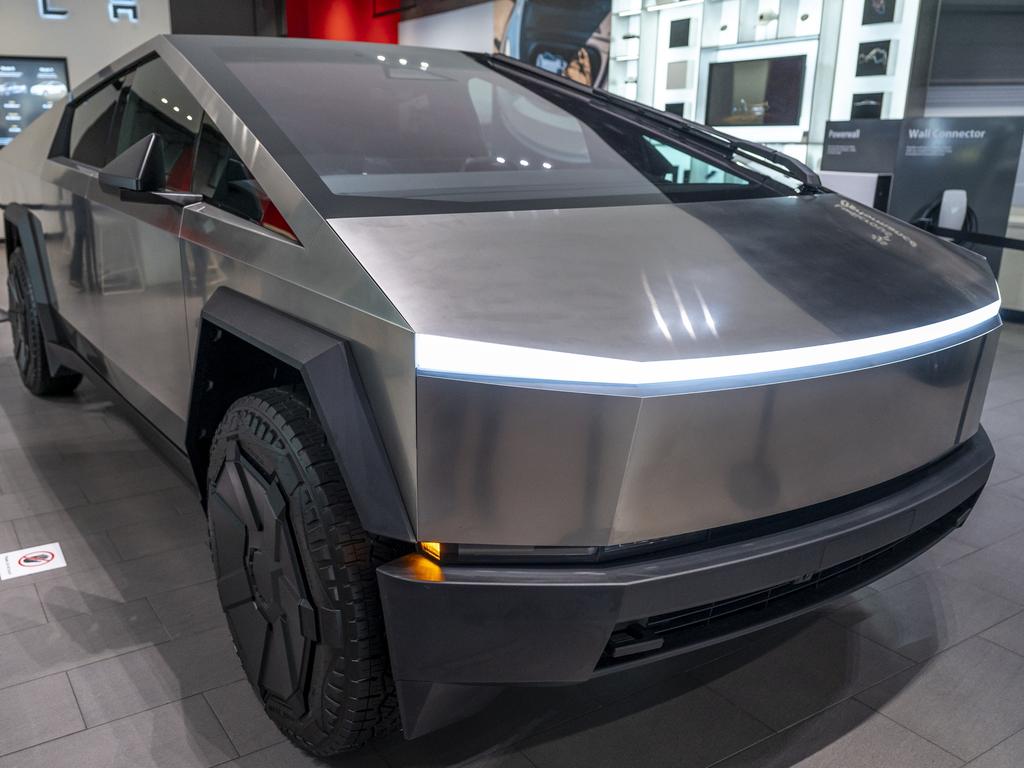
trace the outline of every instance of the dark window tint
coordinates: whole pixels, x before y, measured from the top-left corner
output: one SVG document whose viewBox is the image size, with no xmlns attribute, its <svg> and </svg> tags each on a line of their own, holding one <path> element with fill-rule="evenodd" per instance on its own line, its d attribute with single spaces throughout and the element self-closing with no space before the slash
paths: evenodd
<svg viewBox="0 0 1024 768">
<path fill-rule="evenodd" d="M 670 25 L 670 34 L 669 47 L 685 47 L 689 45 L 690 39 L 690 18 L 673 20 Z"/>
<path fill-rule="evenodd" d="M 135 69 L 117 130 L 115 153 L 122 152 L 151 133 L 158 133 L 164 140 L 167 175 L 166 189 L 185 192 L 190 189 L 195 142 L 202 116 L 199 105 L 162 60 L 154 59 Z"/>
<path fill-rule="evenodd" d="M 297 239 L 278 210 L 226 140 L 209 119 L 204 118 L 195 167 L 193 191 L 202 194 L 206 200 L 220 208 L 292 239 Z"/>
<path fill-rule="evenodd" d="M 341 199 L 331 211 L 343 216 L 524 208 L 681 202 L 785 194 L 790 190 L 771 186 L 730 162 L 715 144 L 688 145 L 674 140 L 669 126 L 659 139 L 677 150 L 670 164 L 647 140 L 659 138 L 600 99 L 586 98 L 478 57 L 443 50 L 334 45 L 250 50 L 227 62 L 229 69 L 252 93 L 327 188 Z M 285 146 L 271 152 L 286 163 L 295 161 L 295 150 Z M 711 163 L 727 173 L 709 174 L 699 167 Z M 270 148 L 275 139 L 272 132 L 260 137 Z M 256 119 L 249 124 L 258 135 L 263 130 Z"/>
<path fill-rule="evenodd" d="M 124 90 L 125 77 L 121 76 L 81 100 L 75 102 L 71 122 L 69 155 L 73 160 L 101 168 L 112 158 L 111 134 L 120 97 Z"/>
</svg>

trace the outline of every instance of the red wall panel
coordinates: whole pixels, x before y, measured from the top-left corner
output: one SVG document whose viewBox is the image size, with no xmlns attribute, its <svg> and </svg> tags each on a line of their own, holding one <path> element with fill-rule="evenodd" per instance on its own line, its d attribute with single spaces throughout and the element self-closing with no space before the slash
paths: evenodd
<svg viewBox="0 0 1024 768">
<path fill-rule="evenodd" d="M 397 43 L 399 15 L 395 12 L 374 17 L 374 0 L 287 0 L 286 10 L 289 36 L 340 40 Z M 378 11 L 390 9 L 395 4 L 393 0 L 377 0 Z"/>
</svg>

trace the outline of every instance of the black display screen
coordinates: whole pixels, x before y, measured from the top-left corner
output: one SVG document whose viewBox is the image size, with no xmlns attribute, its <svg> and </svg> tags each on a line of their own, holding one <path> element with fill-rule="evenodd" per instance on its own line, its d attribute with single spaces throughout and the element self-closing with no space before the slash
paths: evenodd
<svg viewBox="0 0 1024 768">
<path fill-rule="evenodd" d="M 709 77 L 706 124 L 716 126 L 775 125 L 786 126 L 799 124 L 801 117 L 806 55 L 745 61 L 712 63 L 709 70 Z"/>
<path fill-rule="evenodd" d="M 50 108 L 68 93 L 68 78 L 66 60 L 61 58 L 0 57 L 0 147 L 6 146 L 34 120 Z"/>
</svg>

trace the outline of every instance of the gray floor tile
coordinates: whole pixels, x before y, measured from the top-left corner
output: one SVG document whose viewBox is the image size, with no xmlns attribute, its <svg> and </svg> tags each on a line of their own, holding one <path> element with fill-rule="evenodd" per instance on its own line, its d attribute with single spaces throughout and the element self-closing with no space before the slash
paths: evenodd
<svg viewBox="0 0 1024 768">
<path fill-rule="evenodd" d="M 32 423 L 40 419 L 41 413 L 33 408 L 33 404 L 38 410 L 38 399 L 30 395 L 22 401 L 23 395 L 15 396 L 20 413 L 14 414 L 7 410 L 13 403 L 8 393 L 0 392 L 0 399 L 5 409 L 0 418 L 0 451 L 18 450 L 58 453 L 60 442 L 72 434 L 81 439 L 110 436 L 111 431 L 102 417 L 81 415 L 78 408 L 68 408 L 59 413 L 53 413 L 54 421 L 53 425 Z M 57 476 L 41 469 L 37 472 L 1 474 L 5 489 L 18 490 L 45 486 Z M 13 426 L 6 421 L 15 419 L 22 423 Z"/>
<path fill-rule="evenodd" d="M 963 557 L 943 567 L 942 571 L 1013 601 L 1024 604 L 1024 533 L 1019 533 L 1009 538 Z"/>
<path fill-rule="evenodd" d="M 244 755 L 263 749 L 287 739 L 265 713 L 262 705 L 247 680 L 240 680 L 233 683 L 207 691 L 204 695 L 239 754 Z"/>
<path fill-rule="evenodd" d="M 831 618 L 856 632 L 916 661 L 921 661 L 978 633 L 1021 611 L 1022 606 L 940 572 L 929 572 L 831 614 Z"/>
<path fill-rule="evenodd" d="M 579 686 L 547 688 L 494 689 L 495 697 L 475 715 L 411 741 L 405 739 L 401 733 L 373 745 L 375 750 L 384 757 L 393 768 L 423 768 L 453 765 L 487 765 L 489 761 L 500 761 L 515 750 L 513 742 L 548 731 L 572 719 L 597 711 L 600 705 Z"/>
<path fill-rule="evenodd" d="M 997 486 L 1000 491 L 1004 492 L 1024 501 L 1024 476 L 1013 480 L 1002 483 Z M 1024 507 L 1018 507 L 1018 512 L 1024 516 Z"/>
<path fill-rule="evenodd" d="M 141 648 L 168 639 L 167 634 L 147 602 L 139 601 L 127 605 L 115 607 L 102 612 L 75 617 L 62 622 L 55 622 L 0 636 L 0 689 Z"/>
<path fill-rule="evenodd" d="M 1024 350 L 1024 327 L 1016 323 L 1005 323 L 1001 331 L 998 346 L 998 352 L 1000 355 L 1017 350 Z"/>
<path fill-rule="evenodd" d="M 981 634 L 982 637 L 998 644 L 1024 657 L 1024 611 L 992 627 Z"/>
<path fill-rule="evenodd" d="M 994 381 L 1002 378 L 1015 376 L 1024 373 L 1024 351 L 1014 348 L 1010 345 L 999 348 L 992 370 L 992 377 Z"/>
<path fill-rule="evenodd" d="M 87 498 L 93 503 L 118 499 L 163 490 L 173 489 L 184 485 L 184 480 L 175 470 L 166 465 L 157 466 L 92 477 L 81 477 L 78 482 Z"/>
<path fill-rule="evenodd" d="M 990 487 L 985 489 L 963 527 L 954 531 L 946 541 L 954 540 L 977 548 L 985 547 L 1003 540 L 1024 529 L 1024 500 L 1013 493 L 1018 489 L 1017 480 Z"/>
<path fill-rule="evenodd" d="M 5 521 L 37 514 L 43 514 L 86 503 L 86 498 L 77 484 L 70 480 L 62 479 L 51 483 L 47 488 L 39 488 L 22 491 L 7 492 L 0 494 L 0 520 Z"/>
<path fill-rule="evenodd" d="M 858 695 L 859 699 L 897 722 L 965 760 L 973 759 L 1024 727 L 1024 658 L 984 639 L 972 638 L 942 653 L 925 663 L 904 672 Z"/>
<path fill-rule="evenodd" d="M 46 623 L 47 619 L 34 584 L 19 586 L 10 586 L 0 591 L 0 635 Z"/>
<path fill-rule="evenodd" d="M 85 728 L 70 685 L 64 673 L 29 682 L 4 691 L 0 699 L 0 755 L 4 755 L 79 731 Z"/>
<path fill-rule="evenodd" d="M 1020 731 L 969 763 L 965 768 L 1020 768 L 1024 763 L 1024 731 Z"/>
<path fill-rule="evenodd" d="M 0 552 L 4 552 L 19 549 L 21 548 L 14 526 L 11 522 L 2 522 L 0 525 Z"/>
<path fill-rule="evenodd" d="M 990 381 L 986 396 L 985 406 L 992 409 L 1024 399 L 1024 374 L 1010 374 L 1010 375 Z"/>
<path fill-rule="evenodd" d="M 1024 433 L 1024 399 L 998 407 L 985 410 L 981 422 L 993 441 L 998 441 L 1010 436 Z"/>
<path fill-rule="evenodd" d="M 188 636 L 70 670 L 69 676 L 87 725 L 91 727 L 205 691 L 241 679 L 243 674 L 227 630 L 218 629 Z"/>
<path fill-rule="evenodd" d="M 823 606 L 820 610 L 827 615 L 848 605 L 873 595 L 878 594 L 879 591 L 872 586 L 866 586 L 846 595 L 840 597 Z"/>
<path fill-rule="evenodd" d="M 38 581 L 36 585 L 48 616 L 52 619 L 59 619 L 78 614 L 98 611 L 120 604 L 213 579 L 213 569 L 207 544 L 201 544 L 154 555 L 146 558 L 116 563 L 75 573 L 69 573 Z M 198 604 L 192 607 L 198 612 L 205 606 Z"/>
<path fill-rule="evenodd" d="M 150 521 L 129 525 L 111 530 L 108 535 L 122 558 L 132 559 L 207 542 L 208 534 L 206 517 L 200 511 L 191 513 L 159 517 Z"/>
<path fill-rule="evenodd" d="M 946 537 L 926 552 L 878 580 L 871 585 L 875 590 L 883 591 L 949 563 L 974 551 L 979 545 L 974 545 L 957 540 L 951 537 Z"/>
<path fill-rule="evenodd" d="M 208 768 L 232 759 L 236 754 L 225 734 L 203 698 L 196 696 L 101 726 L 83 731 L 0 758 L 0 768 L 47 768 L 79 766 L 91 768 Z"/>
<path fill-rule="evenodd" d="M 254 753 L 225 764 L 222 768 L 389 768 L 389 764 L 381 757 L 368 750 L 346 755 L 342 759 L 328 761 L 320 760 L 287 743 L 282 743 Z M 510 765 L 509 768 L 528 768 L 528 765 L 514 766 Z"/>
<path fill-rule="evenodd" d="M 706 766 L 750 745 L 771 733 L 769 728 L 712 690 L 692 682 L 685 684 L 678 678 L 612 705 L 524 741 L 519 747 L 537 768 L 620 768 L 627 765 L 651 768 L 694 768 Z"/>
<path fill-rule="evenodd" d="M 189 634 L 226 625 L 215 581 L 207 581 L 202 583 L 167 592 L 151 595 L 149 600 L 158 616 L 171 636 Z"/>
<path fill-rule="evenodd" d="M 883 766 L 894 768 L 957 768 L 963 761 L 853 699 L 847 700 L 809 719 L 764 740 L 717 765 L 716 768 L 879 768 Z"/>
<path fill-rule="evenodd" d="M 799 620 L 766 632 L 749 649 L 698 669 L 694 674 L 701 680 L 774 729 L 782 729 L 854 694 L 911 666 L 911 661 L 824 618 L 813 622 Z"/>
<path fill-rule="evenodd" d="M 35 515 L 14 521 L 13 526 L 21 539 L 54 540 L 66 535 L 83 535 L 141 523 L 172 519 L 179 515 L 182 510 L 174 496 L 160 492 L 95 504 L 89 504 L 73 508 Z"/>
<path fill-rule="evenodd" d="M 1011 423 L 1013 431 L 1009 436 L 1004 436 L 993 440 L 996 456 L 993 468 L 993 477 L 989 480 L 994 484 L 998 484 L 1008 479 L 1006 475 L 1012 475 L 1016 478 L 1024 475 L 1024 416 L 1019 422 L 1016 416 Z M 1006 407 L 1016 408 L 1024 405 L 1024 400 Z"/>
</svg>

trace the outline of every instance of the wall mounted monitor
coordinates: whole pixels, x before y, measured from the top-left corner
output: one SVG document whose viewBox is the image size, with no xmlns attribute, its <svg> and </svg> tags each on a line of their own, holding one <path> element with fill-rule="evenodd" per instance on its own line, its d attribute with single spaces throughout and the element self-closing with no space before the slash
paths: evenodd
<svg viewBox="0 0 1024 768">
<path fill-rule="evenodd" d="M 68 77 L 66 59 L 60 58 L 9 57 L 0 56 L 0 147 L 6 146 L 34 120 L 48 110 L 68 93 Z"/>
<path fill-rule="evenodd" d="M 891 41 L 884 41 L 866 42 L 859 45 L 856 73 L 857 77 L 886 75 L 888 71 Z"/>
<path fill-rule="evenodd" d="M 894 21 L 896 0 L 864 0 L 862 19 L 862 24 L 888 23 Z"/>
<path fill-rule="evenodd" d="M 884 92 L 866 93 L 856 94 L 852 97 L 851 104 L 851 119 L 880 119 L 882 116 L 884 100 Z"/>
<path fill-rule="evenodd" d="M 758 125 L 793 126 L 800 124 L 807 57 L 800 55 L 743 61 L 711 63 L 709 71 L 706 121 L 708 125 L 725 127 Z"/>
</svg>

